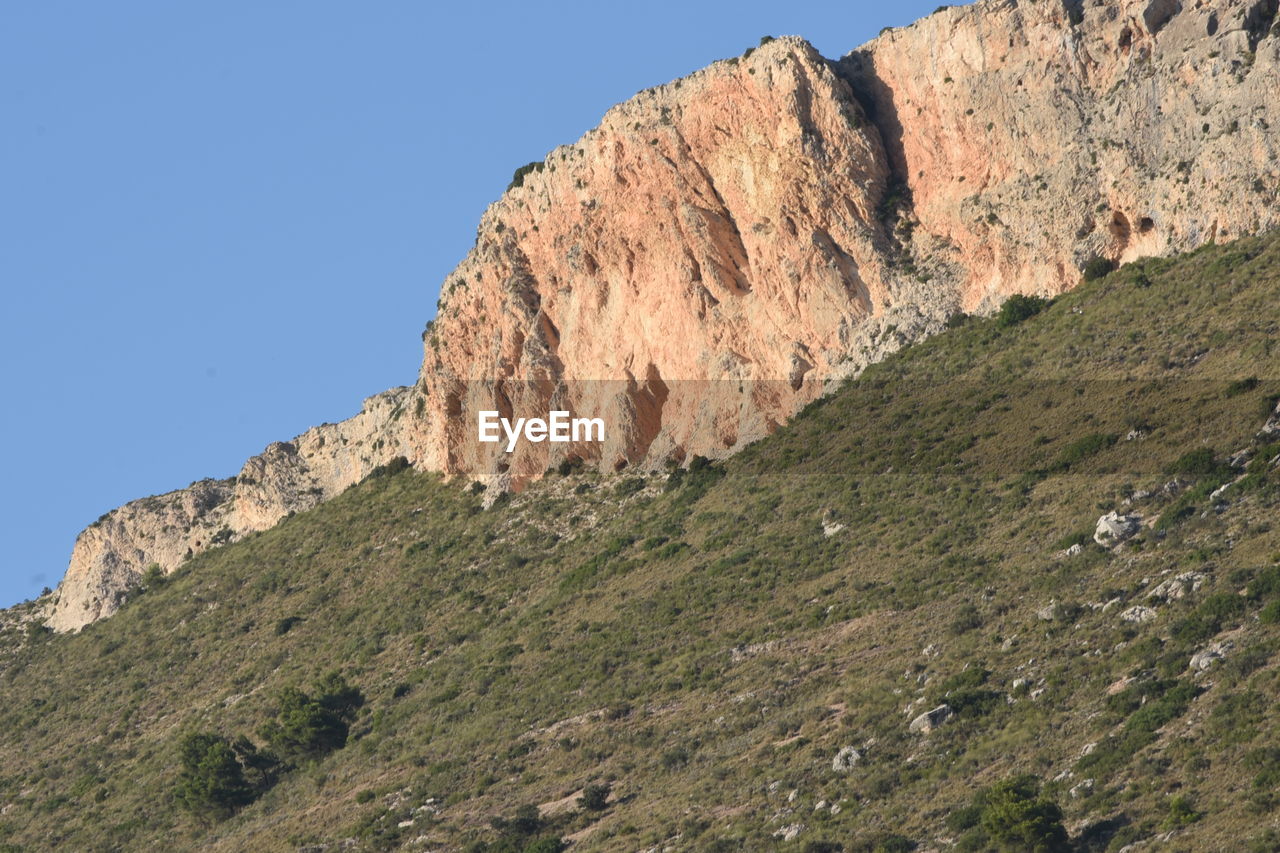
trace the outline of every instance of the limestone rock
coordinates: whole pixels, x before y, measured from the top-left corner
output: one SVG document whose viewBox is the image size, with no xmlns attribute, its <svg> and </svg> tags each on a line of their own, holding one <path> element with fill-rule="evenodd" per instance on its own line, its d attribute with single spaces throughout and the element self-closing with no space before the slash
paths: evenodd
<svg viewBox="0 0 1280 853">
<path fill-rule="evenodd" d="M 1180 573 L 1169 579 L 1163 581 L 1146 594 L 1149 599 L 1158 599 L 1166 601 L 1180 600 L 1189 593 L 1193 593 L 1199 590 L 1205 581 L 1205 575 L 1192 570 Z"/>
<path fill-rule="evenodd" d="M 1099 545 L 1105 548 L 1111 548 L 1134 536 L 1141 528 L 1141 517 L 1136 515 L 1125 515 L 1112 511 L 1100 517 L 1097 523 L 1094 535 L 1094 541 Z"/>
<path fill-rule="evenodd" d="M 839 773 L 847 773 L 852 771 L 857 764 L 861 761 L 862 755 L 860 751 L 852 746 L 845 746 L 838 751 L 832 762 L 832 771 Z"/>
<path fill-rule="evenodd" d="M 1189 665 L 1190 669 L 1197 672 L 1206 670 L 1218 661 L 1223 659 L 1232 648 L 1234 644 L 1225 642 L 1215 642 L 1198 651 L 1190 658 Z"/>
<path fill-rule="evenodd" d="M 1276 436 L 1280 436 L 1280 403 L 1278 403 L 1275 409 L 1263 426 L 1258 435 L 1259 438 L 1265 439 L 1269 439 Z"/>
<path fill-rule="evenodd" d="M 807 827 L 803 824 L 795 823 L 797 824 L 789 824 L 781 827 L 773 833 L 774 837 L 786 842 L 794 841 Z"/>
<path fill-rule="evenodd" d="M 1136 605 L 1121 612 L 1119 618 L 1123 621 L 1138 624 L 1142 624 L 1154 620 L 1157 616 L 1157 612 L 1152 608 L 1140 605 Z"/>
<path fill-rule="evenodd" d="M 921 714 L 911 721 L 909 725 L 909 731 L 917 733 L 927 734 L 954 718 L 954 712 L 947 704 L 942 704 L 931 710 Z"/>
</svg>

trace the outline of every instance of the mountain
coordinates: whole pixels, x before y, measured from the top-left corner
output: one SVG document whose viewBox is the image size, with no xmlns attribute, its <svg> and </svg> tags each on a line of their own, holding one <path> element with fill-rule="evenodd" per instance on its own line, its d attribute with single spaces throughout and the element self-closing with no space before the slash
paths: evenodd
<svg viewBox="0 0 1280 853">
<path fill-rule="evenodd" d="M 58 635 L 29 620 L 39 603 L 8 612 L 0 643 L 0 842 L 11 849 L 408 850 L 611 850 L 1175 850 L 1276 850 L 1280 668 L 1280 378 L 1275 372 L 1280 236 L 1270 235 L 1130 264 L 1052 301 L 1010 300 L 994 318 L 956 317 L 946 330 L 883 360 L 731 458 L 645 472 L 557 471 L 483 508 L 482 495 L 406 465 L 387 466 L 320 506 L 193 557 L 169 576 L 154 571 L 113 617 Z"/>
<path fill-rule="evenodd" d="M 909 342 L 934 333 L 957 310 L 987 312 L 1013 293 L 1055 295 L 1075 286 L 1083 269 L 1191 249 L 1204 243 L 1264 231 L 1277 223 L 1277 46 L 1275 1 L 987 2 L 940 10 L 910 27 L 893 29 L 834 63 L 797 38 L 763 39 L 759 47 L 616 105 L 584 138 L 518 170 L 509 189 L 482 217 L 475 245 L 445 282 L 437 315 L 424 334 L 424 357 L 417 384 L 371 397 L 356 417 L 270 446 L 235 477 L 137 501 L 109 513 L 79 536 L 47 622 L 58 631 L 75 630 L 114 611 L 150 563 L 168 572 L 211 545 L 232 541 L 335 496 L 379 466 L 403 456 L 417 469 L 482 481 L 496 494 L 525 485 L 567 458 L 582 458 L 601 470 L 652 469 L 699 455 L 721 458 L 768 434 L 831 385 Z M 475 411 L 541 415 L 554 406 L 605 419 L 612 425 L 605 444 L 526 445 L 510 456 L 473 440 Z"/>
</svg>

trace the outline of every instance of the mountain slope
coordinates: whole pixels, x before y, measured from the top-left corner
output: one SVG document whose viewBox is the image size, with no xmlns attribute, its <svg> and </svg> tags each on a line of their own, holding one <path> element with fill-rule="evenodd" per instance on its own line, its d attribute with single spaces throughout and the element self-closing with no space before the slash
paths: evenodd
<svg viewBox="0 0 1280 853">
<path fill-rule="evenodd" d="M 938 328 L 955 307 L 988 311 L 1012 293 L 1056 294 L 1074 285 L 1086 264 L 1192 249 L 1208 241 L 1266 230 L 1277 223 L 1280 56 L 1274 1 L 987 2 L 941 10 L 913 26 L 889 31 L 833 64 L 800 38 L 777 39 L 618 105 L 585 137 L 518 171 L 510 190 L 483 215 L 474 247 L 445 282 L 439 312 L 424 336 L 424 357 L 417 385 L 371 398 L 360 416 L 271 447 L 206 502 L 183 492 L 122 507 L 79 538 L 49 623 L 70 631 L 112 612 L 129 585 L 152 561 L 169 571 L 210 544 L 270 527 L 286 514 L 329 498 L 394 457 L 405 456 L 416 468 L 480 478 L 498 490 L 520 486 L 562 461 L 542 443 L 505 457 L 471 439 L 478 409 L 542 415 L 552 403 L 610 420 L 611 441 L 569 450 L 604 470 L 651 468 L 697 455 L 724 456 L 762 437 L 837 380 Z M 707 395 L 707 381 L 745 390 Z"/>
<path fill-rule="evenodd" d="M 138 849 L 157 844 L 215 849 L 454 849 L 539 833 L 575 839 L 575 850 L 772 849 L 829 840 L 852 850 L 893 843 L 890 832 L 931 848 L 984 849 L 984 826 L 971 808 L 975 789 L 1022 772 L 1040 776 L 1084 850 L 1168 835 L 1161 849 L 1237 850 L 1275 826 L 1275 761 L 1280 537 L 1273 525 L 1280 498 L 1280 430 L 1257 437 L 1280 395 L 1275 366 L 1280 239 L 1272 235 L 1134 265 L 1062 296 L 1041 313 L 969 320 L 876 366 L 728 461 L 645 475 L 566 471 L 481 511 L 479 498 L 426 473 L 390 469 L 272 529 L 202 554 L 78 635 L 7 632 L 0 682 L 0 835 L 23 849 Z M 196 730 L 257 739 L 283 687 L 307 685 L 336 667 L 367 696 L 346 747 L 288 773 L 256 802 L 225 821 L 195 822 L 173 802 L 181 736 Z M 1092 543 L 1098 517 L 1111 511 L 1142 516 L 1135 537 L 1109 550 Z M 956 715 L 927 734 L 909 730 L 914 717 L 945 703 Z M 602 811 L 578 808 L 576 794 L 592 783 L 611 786 Z M 542 805 L 541 819 L 517 812 L 520 804 Z"/>
</svg>

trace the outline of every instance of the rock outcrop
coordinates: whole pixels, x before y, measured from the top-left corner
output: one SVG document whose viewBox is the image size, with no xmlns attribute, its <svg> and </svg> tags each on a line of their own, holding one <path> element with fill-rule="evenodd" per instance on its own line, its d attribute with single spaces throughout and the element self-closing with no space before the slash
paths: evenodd
<svg viewBox="0 0 1280 853">
<path fill-rule="evenodd" d="M 272 526 L 291 513 L 306 510 L 364 478 L 377 467 L 411 451 L 396 441 L 394 425 L 402 416 L 407 389 L 395 389 L 368 399 L 359 414 L 341 423 L 317 426 L 289 442 L 272 443 L 263 453 L 248 460 L 237 477 L 224 480 L 201 480 L 185 489 L 134 501 L 104 515 L 79 534 L 47 624 L 58 631 L 75 630 L 97 619 L 111 615 L 127 597 L 148 565 L 157 564 L 168 573 L 198 552 Z"/>
<path fill-rule="evenodd" d="M 769 433 L 829 385 L 932 331 L 956 310 L 989 310 L 1015 291 L 1053 295 L 1077 283 L 1082 266 L 1095 257 L 1120 262 L 1269 228 L 1277 223 L 1279 101 L 1269 96 L 1280 80 L 1273 0 L 1132 0 L 1096 5 L 1070 0 L 991 0 L 943 10 L 909 27 L 889 31 L 835 63 L 802 40 L 784 37 L 637 96 L 609 111 L 596 129 L 524 169 L 481 219 L 475 245 L 444 283 L 437 316 L 424 334 L 424 359 L 417 384 L 371 398 L 358 416 L 270 447 L 232 480 L 207 482 L 114 510 L 79 536 L 49 624 L 68 631 L 111 613 L 149 562 L 170 571 L 191 555 L 315 505 L 400 455 L 417 467 L 516 488 L 570 454 L 608 471 L 724 455 Z M 608 421 L 604 444 L 526 445 L 512 454 L 474 440 L 476 411 L 543 415 L 553 407 Z"/>
</svg>

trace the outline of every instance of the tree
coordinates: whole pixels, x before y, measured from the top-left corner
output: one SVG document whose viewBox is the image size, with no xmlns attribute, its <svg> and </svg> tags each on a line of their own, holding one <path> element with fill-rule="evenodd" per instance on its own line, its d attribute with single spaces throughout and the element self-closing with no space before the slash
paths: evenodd
<svg viewBox="0 0 1280 853">
<path fill-rule="evenodd" d="M 242 767 L 254 775 L 252 782 L 259 792 L 264 791 L 276 783 L 281 767 L 281 761 L 272 751 L 260 750 L 245 736 L 241 734 L 231 745 Z"/>
<path fill-rule="evenodd" d="M 223 819 L 254 800 L 258 793 L 245 778 L 243 769 L 227 739 L 213 733 L 191 733 L 184 738 L 179 747 L 179 755 L 181 767 L 175 794 L 178 803 L 201 818 Z"/>
<path fill-rule="evenodd" d="M 364 704 L 364 696 L 359 690 L 351 686 L 337 673 L 329 673 L 316 684 L 317 694 L 314 698 L 296 687 L 287 687 L 279 695 L 276 719 L 261 727 L 260 734 L 280 755 L 293 760 L 315 759 L 346 745 L 350 724 L 355 720 L 356 711 Z"/>
<path fill-rule="evenodd" d="M 1062 822 L 1062 811 L 1056 803 L 1040 794 L 1039 780 L 1032 776 L 1018 776 L 1000 782 L 988 789 L 981 797 L 981 826 L 998 849 L 1031 853 L 1065 853 L 1070 850 L 1069 838 Z"/>
</svg>

